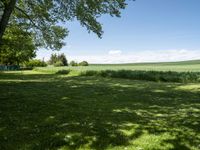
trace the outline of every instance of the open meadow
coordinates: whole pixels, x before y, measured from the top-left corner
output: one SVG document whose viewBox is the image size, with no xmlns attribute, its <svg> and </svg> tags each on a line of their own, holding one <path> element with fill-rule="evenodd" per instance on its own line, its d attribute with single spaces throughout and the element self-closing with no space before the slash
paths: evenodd
<svg viewBox="0 0 200 150">
<path fill-rule="evenodd" d="M 77 72 L 89 70 L 115 70 L 119 69 L 138 70 L 175 71 L 191 71 L 195 72 L 200 71 L 200 64 L 196 63 L 181 64 L 160 64 L 104 65 L 93 65 L 86 67 L 71 67 L 71 71 L 68 75 L 56 74 L 58 70 L 66 69 L 68 67 L 56 67 L 36 68 L 31 71 L 18 71 L 4 72 L 0 73 L 0 99 L 1 103 L 0 108 L 0 150 L 12 150 L 16 149 L 25 150 L 33 149 L 37 150 L 52 149 L 64 150 L 89 149 L 104 150 L 102 149 L 117 150 L 153 150 L 157 149 L 162 150 L 169 150 L 173 149 L 184 150 L 196 150 L 200 149 L 200 83 L 195 80 L 195 82 L 167 82 L 157 81 L 139 80 L 98 76 L 92 75 L 81 75 Z"/>
<path fill-rule="evenodd" d="M 93 64 L 89 66 L 85 67 L 84 66 L 68 67 L 51 67 L 53 66 L 37 68 L 34 70 L 49 73 L 54 73 L 59 70 L 64 69 L 70 69 L 76 71 L 80 71 L 93 70 L 97 71 L 102 70 L 134 70 L 157 71 L 169 71 L 184 72 L 188 72 L 186 71 L 193 72 L 200 72 L 200 60 L 196 60 L 192 61 L 188 61 L 163 63 L 142 63 L 124 64 Z"/>
</svg>

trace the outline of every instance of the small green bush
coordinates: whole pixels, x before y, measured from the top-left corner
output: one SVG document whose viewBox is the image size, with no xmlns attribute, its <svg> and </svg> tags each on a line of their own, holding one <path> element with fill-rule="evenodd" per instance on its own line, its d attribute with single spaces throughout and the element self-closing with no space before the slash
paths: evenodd
<svg viewBox="0 0 200 150">
<path fill-rule="evenodd" d="M 69 74 L 71 70 L 60 70 L 55 73 L 57 74 L 65 74 L 65 75 Z"/>
<path fill-rule="evenodd" d="M 47 63 L 43 61 L 35 59 L 33 60 L 31 60 L 25 63 L 25 67 L 29 68 L 40 67 L 46 67 L 47 65 Z"/>
<path fill-rule="evenodd" d="M 54 63 L 54 67 L 57 67 L 64 66 L 63 62 L 61 61 L 56 61 L 58 62 Z"/>
</svg>

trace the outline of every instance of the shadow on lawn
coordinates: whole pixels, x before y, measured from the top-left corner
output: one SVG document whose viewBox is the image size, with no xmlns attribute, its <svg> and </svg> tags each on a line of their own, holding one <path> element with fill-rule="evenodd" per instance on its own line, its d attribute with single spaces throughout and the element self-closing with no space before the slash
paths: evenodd
<svg viewBox="0 0 200 150">
<path fill-rule="evenodd" d="M 180 90 L 179 88 L 182 84 L 147 82 L 103 78 L 87 77 L 68 77 L 62 78 L 56 75 L 32 75 L 6 74 L 1 76 L 0 89 L 1 93 L 0 118 L 0 149 L 12 150 L 13 149 L 56 149 L 62 147 L 69 149 L 76 149 L 86 147 L 100 150 L 116 146 L 138 146 L 132 143 L 146 134 L 156 136 L 167 133 L 169 137 L 164 138 L 159 141 L 155 142 L 158 150 L 170 144 L 172 149 L 198 149 L 200 142 L 200 94 L 194 91 Z"/>
</svg>

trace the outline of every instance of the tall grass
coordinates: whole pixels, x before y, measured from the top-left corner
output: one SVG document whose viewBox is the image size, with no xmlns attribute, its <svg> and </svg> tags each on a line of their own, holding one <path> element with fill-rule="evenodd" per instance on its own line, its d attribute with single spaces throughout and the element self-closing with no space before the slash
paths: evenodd
<svg viewBox="0 0 200 150">
<path fill-rule="evenodd" d="M 187 82 L 200 82 L 200 72 L 174 72 L 170 71 L 166 72 L 162 71 L 141 71 L 123 70 L 109 70 L 95 71 L 91 71 L 87 70 L 89 71 L 84 71 L 80 72 L 80 75 L 83 76 L 97 76 L 106 77 L 117 78 L 121 78 L 137 80 L 141 80 L 163 82 L 178 82 L 182 83 Z"/>
</svg>

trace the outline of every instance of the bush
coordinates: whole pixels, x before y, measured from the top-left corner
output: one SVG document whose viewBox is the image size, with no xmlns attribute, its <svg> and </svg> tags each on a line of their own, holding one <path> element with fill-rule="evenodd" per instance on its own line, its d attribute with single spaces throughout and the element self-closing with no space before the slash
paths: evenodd
<svg viewBox="0 0 200 150">
<path fill-rule="evenodd" d="M 55 73 L 57 74 L 65 74 L 65 75 L 69 74 L 71 70 L 60 70 Z"/>
<path fill-rule="evenodd" d="M 79 63 L 79 66 L 88 66 L 89 65 L 87 61 L 83 61 Z"/>
<path fill-rule="evenodd" d="M 63 62 L 61 61 L 56 61 L 58 62 L 54 63 L 54 66 L 57 67 L 64 66 Z"/>
<path fill-rule="evenodd" d="M 46 67 L 47 65 L 47 63 L 43 61 L 35 59 L 36 60 L 31 60 L 25 63 L 25 65 L 27 68 L 40 67 Z"/>
<path fill-rule="evenodd" d="M 78 63 L 74 61 L 71 61 L 70 64 L 70 66 L 78 66 Z"/>
</svg>

